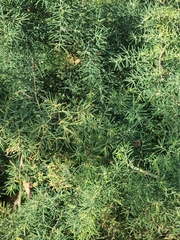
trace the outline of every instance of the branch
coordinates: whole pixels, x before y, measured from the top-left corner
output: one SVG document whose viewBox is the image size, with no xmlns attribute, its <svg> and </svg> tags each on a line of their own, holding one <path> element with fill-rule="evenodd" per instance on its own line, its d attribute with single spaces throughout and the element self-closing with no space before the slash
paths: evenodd
<svg viewBox="0 0 180 240">
<path fill-rule="evenodd" d="M 128 164 L 130 168 L 134 170 L 135 171 L 142 173 L 145 175 L 150 176 L 157 179 L 159 178 L 159 176 L 152 173 L 148 171 L 141 169 L 143 168 L 135 167 L 130 161 Z"/>
<path fill-rule="evenodd" d="M 159 68 L 160 73 L 161 72 L 163 68 L 162 67 L 162 57 L 166 49 L 167 45 L 165 45 L 162 50 L 159 56 L 158 64 Z"/>
<path fill-rule="evenodd" d="M 31 55 L 32 63 L 32 70 L 33 76 L 34 90 L 35 99 L 38 106 L 39 110 L 41 110 L 40 105 L 37 94 L 37 91 L 36 78 L 35 74 L 34 69 L 37 68 L 41 75 L 42 75 L 38 67 L 34 62 L 34 60 L 32 56 Z"/>
</svg>

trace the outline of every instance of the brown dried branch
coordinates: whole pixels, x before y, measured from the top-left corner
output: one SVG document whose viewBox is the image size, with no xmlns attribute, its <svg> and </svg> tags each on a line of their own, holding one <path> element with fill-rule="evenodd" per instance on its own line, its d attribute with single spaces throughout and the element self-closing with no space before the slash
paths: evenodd
<svg viewBox="0 0 180 240">
<path fill-rule="evenodd" d="M 32 183 L 28 182 L 25 181 L 27 180 L 23 180 L 23 186 L 26 192 L 28 199 L 32 198 L 31 197 L 31 193 Z"/>
<path fill-rule="evenodd" d="M 158 64 L 159 68 L 160 73 L 161 72 L 163 68 L 162 67 L 162 57 L 166 49 L 167 45 L 165 45 L 162 50 L 159 56 Z"/>
</svg>

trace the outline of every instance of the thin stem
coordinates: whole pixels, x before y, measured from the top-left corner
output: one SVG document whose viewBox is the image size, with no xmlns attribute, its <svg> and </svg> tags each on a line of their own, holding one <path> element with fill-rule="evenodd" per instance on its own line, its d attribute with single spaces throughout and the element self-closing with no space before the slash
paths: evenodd
<svg viewBox="0 0 180 240">
<path fill-rule="evenodd" d="M 157 179 L 158 177 L 159 179 L 159 176 L 152 173 L 148 171 L 141 169 L 143 168 L 135 167 L 130 161 L 129 164 L 128 164 L 130 168 L 134 170 L 135 171 L 139 172 L 145 175 L 150 176 Z"/>
<path fill-rule="evenodd" d="M 165 45 L 162 50 L 159 56 L 158 64 L 159 68 L 160 73 L 161 72 L 163 68 L 162 67 L 162 57 L 166 49 L 167 45 Z"/>
<path fill-rule="evenodd" d="M 37 68 L 41 75 L 42 75 L 39 69 L 35 63 L 34 64 L 34 60 L 32 56 L 31 55 L 32 61 L 32 70 L 33 76 L 34 90 L 35 99 L 38 106 L 39 110 L 41 110 L 40 105 L 37 94 L 37 89 L 36 78 L 35 74 L 34 69 Z"/>
</svg>

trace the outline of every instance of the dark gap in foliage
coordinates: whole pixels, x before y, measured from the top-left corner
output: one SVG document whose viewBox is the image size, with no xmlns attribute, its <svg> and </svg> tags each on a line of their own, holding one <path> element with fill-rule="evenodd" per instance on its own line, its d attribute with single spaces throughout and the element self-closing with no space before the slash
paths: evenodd
<svg viewBox="0 0 180 240">
<path fill-rule="evenodd" d="M 6 190 L 6 186 L 5 186 L 8 179 L 8 175 L 7 171 L 9 160 L 9 158 L 5 156 L 3 152 L 1 152 L 0 155 L 0 199 L 1 205 L 2 205 L 9 203 L 13 205 L 13 203 L 16 199 L 16 196 L 10 197 L 8 194 L 7 196 Z"/>
</svg>

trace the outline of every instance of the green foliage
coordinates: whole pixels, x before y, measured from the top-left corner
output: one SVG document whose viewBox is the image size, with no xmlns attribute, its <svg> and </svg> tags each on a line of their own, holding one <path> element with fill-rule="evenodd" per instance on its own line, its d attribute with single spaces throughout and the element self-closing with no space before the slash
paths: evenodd
<svg viewBox="0 0 180 240">
<path fill-rule="evenodd" d="M 180 153 L 180 135 L 179 114 L 180 110 L 179 31 L 179 22 L 180 14 L 178 1 L 142 1 L 138 0 L 92 1 L 55 1 L 42 0 L 36 1 L 0 0 L 0 50 L 1 54 L 0 85 L 0 165 L 0 185 L 2 205 L 0 209 L 0 238 L 5 239 L 60 239 L 64 240 L 121 239 L 179 239 L 180 217 Z"/>
</svg>

